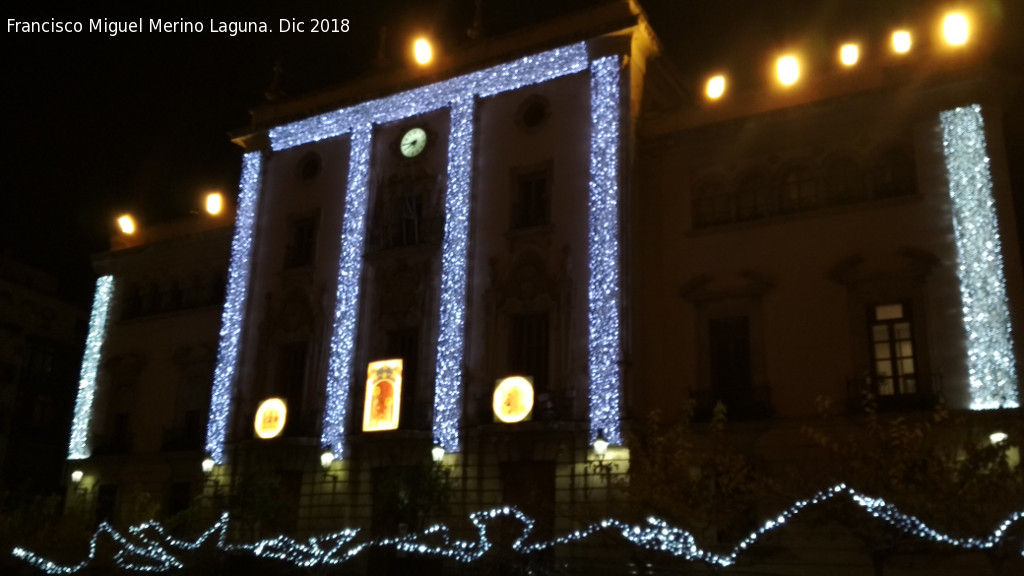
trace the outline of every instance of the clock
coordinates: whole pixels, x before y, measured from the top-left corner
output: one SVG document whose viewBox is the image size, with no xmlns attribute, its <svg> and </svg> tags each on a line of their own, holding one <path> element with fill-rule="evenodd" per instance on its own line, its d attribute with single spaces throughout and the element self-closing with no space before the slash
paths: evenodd
<svg viewBox="0 0 1024 576">
<path fill-rule="evenodd" d="M 418 156 L 426 147 L 428 136 L 425 130 L 419 127 L 414 127 L 405 132 L 400 141 L 399 149 L 402 155 L 407 158 L 412 158 Z"/>
</svg>

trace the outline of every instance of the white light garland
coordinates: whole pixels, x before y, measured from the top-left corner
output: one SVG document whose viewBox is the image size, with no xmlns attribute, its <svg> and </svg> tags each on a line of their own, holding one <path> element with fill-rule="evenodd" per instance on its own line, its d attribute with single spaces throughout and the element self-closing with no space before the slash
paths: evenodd
<svg viewBox="0 0 1024 576">
<path fill-rule="evenodd" d="M 356 129 L 351 139 L 348 178 L 340 251 L 340 257 L 334 323 L 328 369 L 327 391 L 321 440 L 322 448 L 331 450 L 337 460 L 345 457 L 344 443 L 348 404 L 349 383 L 351 377 L 363 251 L 368 197 L 368 177 L 372 127 L 368 124 Z"/>
<path fill-rule="evenodd" d="M 250 264 L 252 253 L 257 204 L 261 185 L 262 155 L 259 151 L 244 154 L 230 264 L 226 298 L 222 314 L 217 361 L 215 369 L 207 428 L 206 449 L 210 457 L 218 464 L 224 464 L 224 446 L 232 405 L 234 381 L 249 284 Z"/>
<path fill-rule="evenodd" d="M 1005 284 L 998 220 L 996 216 L 981 106 L 973 105 L 941 112 L 940 117 L 943 134 L 943 146 L 952 203 L 954 235 L 958 253 L 958 271 L 963 307 L 963 317 L 967 336 L 968 366 L 970 381 L 971 409 L 977 410 L 1019 407 L 1016 367 L 1011 335 L 1011 321 Z"/>
<path fill-rule="evenodd" d="M 619 58 L 611 55 L 592 62 L 591 91 L 591 109 L 592 123 L 589 198 L 589 361 L 590 383 L 589 396 L 590 442 L 594 441 L 602 430 L 606 440 L 615 446 L 623 443 L 620 426 L 621 405 L 620 345 L 619 212 L 619 164 L 620 90 Z"/>
<path fill-rule="evenodd" d="M 246 544 L 227 543 L 229 522 L 227 513 L 195 541 L 178 540 L 167 534 L 160 522 L 150 522 L 128 528 L 128 537 L 103 522 L 91 538 L 87 559 L 78 564 L 63 567 L 18 546 L 11 553 L 47 574 L 72 574 L 90 565 L 96 558 L 97 541 L 104 533 L 121 546 L 114 556 L 114 563 L 123 570 L 141 572 L 164 572 L 185 568 L 189 555 L 205 547 L 233 553 L 246 552 L 253 556 L 287 562 L 299 567 L 331 566 L 349 561 L 371 547 L 391 548 L 408 553 L 446 557 L 464 563 L 477 561 L 494 546 L 488 535 L 489 523 L 499 517 L 515 518 L 523 524 L 521 533 L 511 544 L 512 551 L 525 555 L 584 540 L 602 531 L 617 532 L 622 538 L 638 547 L 713 566 L 726 567 L 735 564 L 739 556 L 766 534 L 783 526 L 807 508 L 844 495 L 869 514 L 908 535 L 966 550 L 990 549 L 1001 541 L 1011 526 L 1024 518 L 1024 510 L 1013 512 L 989 535 L 979 538 L 949 536 L 934 529 L 916 517 L 901 512 L 890 502 L 863 494 L 841 483 L 796 503 L 764 523 L 727 553 L 717 553 L 701 548 L 692 534 L 653 516 L 643 524 L 633 524 L 613 519 L 607 519 L 552 540 L 529 543 L 535 521 L 516 509 L 507 507 L 473 513 L 468 518 L 477 531 L 477 541 L 452 540 L 450 527 L 440 524 L 406 536 L 357 542 L 358 529 L 347 529 L 299 542 L 285 535 Z M 1024 557 L 1024 548 L 1018 553 Z"/>
<path fill-rule="evenodd" d="M 95 398 L 97 377 L 102 348 L 105 338 L 110 304 L 114 293 L 114 276 L 108 275 L 97 279 L 84 355 L 80 373 L 79 387 L 76 401 L 69 445 L 68 460 L 87 459 L 91 454 L 91 447 L 89 443 L 89 431 Z"/>
<path fill-rule="evenodd" d="M 462 391 L 462 370 L 466 313 L 465 308 L 467 284 L 467 252 L 470 210 L 470 185 L 473 160 L 473 136 L 475 99 L 470 95 L 453 104 L 451 111 L 451 126 L 448 155 L 448 184 L 445 200 L 445 228 L 442 248 L 441 295 L 439 322 L 439 337 L 437 347 L 433 429 L 434 443 L 444 448 L 447 453 L 458 453 L 461 447 L 460 434 Z"/>
</svg>

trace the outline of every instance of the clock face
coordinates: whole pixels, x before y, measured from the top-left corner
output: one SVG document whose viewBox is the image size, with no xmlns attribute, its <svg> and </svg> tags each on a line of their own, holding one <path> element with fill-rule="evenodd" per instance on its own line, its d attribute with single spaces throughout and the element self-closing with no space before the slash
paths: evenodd
<svg viewBox="0 0 1024 576">
<path fill-rule="evenodd" d="M 407 158 L 411 158 L 420 154 L 424 149 L 427 143 L 427 134 L 425 130 L 419 127 L 415 127 L 408 130 L 402 137 L 400 143 L 400 151 L 403 156 Z"/>
</svg>

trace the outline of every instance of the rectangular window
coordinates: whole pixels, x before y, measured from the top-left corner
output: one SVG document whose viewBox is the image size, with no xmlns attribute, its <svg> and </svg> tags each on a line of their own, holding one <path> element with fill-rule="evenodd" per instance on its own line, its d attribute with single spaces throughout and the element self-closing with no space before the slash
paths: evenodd
<svg viewBox="0 0 1024 576">
<path fill-rule="evenodd" d="M 111 484 L 100 484 L 98 488 L 96 500 L 96 522 L 110 522 L 114 520 L 116 510 L 117 498 L 117 485 Z"/>
<path fill-rule="evenodd" d="M 902 303 L 890 303 L 872 307 L 870 335 L 874 374 L 878 396 L 889 396 L 903 394 L 913 394 L 918 391 L 911 321 L 907 305 Z"/>
<path fill-rule="evenodd" d="M 509 365 L 510 375 L 532 376 L 535 393 L 541 394 L 548 391 L 549 379 L 550 333 L 549 317 L 548 313 L 514 315 L 511 318 Z"/>
<path fill-rule="evenodd" d="M 303 412 L 307 370 L 308 341 L 304 341 L 288 342 L 280 345 L 278 353 L 277 375 L 275 387 L 275 394 L 285 399 L 288 412 L 288 417 L 286 423 L 286 432 L 296 435 L 304 435 L 304 432 L 311 432 L 307 429 L 309 423 L 304 421 Z"/>
<path fill-rule="evenodd" d="M 752 370 L 749 319 L 746 315 L 737 317 L 710 319 L 709 325 L 710 373 L 712 390 L 728 404 L 728 398 L 749 394 L 752 384 Z"/>
<path fill-rule="evenodd" d="M 174 482 L 169 486 L 167 509 L 168 516 L 172 516 L 186 511 L 191 506 L 192 494 L 192 483 L 187 481 L 182 482 Z"/>
<path fill-rule="evenodd" d="M 548 206 L 549 200 L 549 171 L 545 169 L 523 173 L 518 175 L 516 183 L 515 198 L 513 208 L 513 228 L 524 228 L 542 225 L 549 222 Z"/>
<path fill-rule="evenodd" d="M 401 391 L 401 404 L 404 408 L 400 413 L 400 419 L 399 426 L 404 429 L 417 426 L 413 421 L 417 412 L 414 408 L 418 364 L 419 346 L 419 327 L 410 327 L 387 331 L 387 349 L 386 354 L 388 358 L 399 358 L 403 359 L 402 372 L 403 385 Z"/>
<path fill-rule="evenodd" d="M 285 268 L 292 268 L 312 265 L 315 252 L 317 229 L 316 217 L 305 217 L 292 220 L 289 227 L 289 243 L 286 249 L 286 257 Z"/>
</svg>

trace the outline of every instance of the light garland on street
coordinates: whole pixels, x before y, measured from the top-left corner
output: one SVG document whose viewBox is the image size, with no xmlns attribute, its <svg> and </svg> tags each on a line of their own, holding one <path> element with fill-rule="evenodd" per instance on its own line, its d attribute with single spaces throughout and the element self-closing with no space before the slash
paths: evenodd
<svg viewBox="0 0 1024 576">
<path fill-rule="evenodd" d="M 22 548 L 15 548 L 12 554 L 48 574 L 74 574 L 96 560 L 97 543 L 101 535 L 107 535 L 121 546 L 113 558 L 116 565 L 126 571 L 159 573 L 184 568 L 189 555 L 205 547 L 228 553 L 248 553 L 253 556 L 287 562 L 299 567 L 329 566 L 347 562 L 369 548 L 389 548 L 408 553 L 445 557 L 463 563 L 471 563 L 481 559 L 494 545 L 488 536 L 489 523 L 500 517 L 517 519 L 523 526 L 520 534 L 511 544 L 511 551 L 525 555 L 584 540 L 600 532 L 614 532 L 637 547 L 662 552 L 681 559 L 721 567 L 733 566 L 741 554 L 755 544 L 762 536 L 787 524 L 805 509 L 844 495 L 869 514 L 908 535 L 966 550 L 985 550 L 1001 542 L 1010 527 L 1024 518 L 1024 510 L 1013 512 L 989 535 L 979 538 L 951 536 L 935 530 L 916 517 L 902 512 L 890 502 L 863 494 L 841 483 L 796 503 L 762 525 L 723 555 L 700 548 L 693 534 L 652 516 L 643 524 L 633 524 L 613 519 L 593 523 L 585 528 L 551 540 L 529 543 L 535 521 L 515 508 L 506 507 L 473 513 L 468 518 L 477 531 L 477 541 L 452 540 L 450 527 L 438 524 L 420 532 L 400 537 L 356 542 L 359 529 L 346 529 L 300 542 L 284 535 L 247 544 L 227 543 L 229 521 L 227 512 L 208 530 L 194 541 L 178 540 L 167 534 L 160 522 L 150 522 L 131 527 L 126 537 L 106 523 L 101 524 L 91 539 L 87 559 L 77 565 L 62 566 Z M 1024 548 L 1018 553 L 1024 557 Z"/>
</svg>

